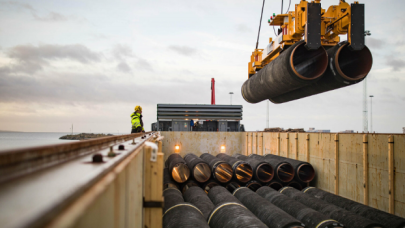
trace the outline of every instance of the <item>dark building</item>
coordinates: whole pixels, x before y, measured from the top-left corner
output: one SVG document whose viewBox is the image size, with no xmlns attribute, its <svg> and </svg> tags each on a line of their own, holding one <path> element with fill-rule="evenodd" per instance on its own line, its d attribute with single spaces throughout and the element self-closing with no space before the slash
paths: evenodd
<svg viewBox="0 0 405 228">
<path fill-rule="evenodd" d="M 244 131 L 244 126 L 241 124 L 243 107 L 242 105 L 215 105 L 193 104 L 157 104 L 157 122 L 152 123 L 152 131 L 208 131 L 235 132 Z M 191 126 L 191 119 L 193 122 L 194 126 Z"/>
</svg>

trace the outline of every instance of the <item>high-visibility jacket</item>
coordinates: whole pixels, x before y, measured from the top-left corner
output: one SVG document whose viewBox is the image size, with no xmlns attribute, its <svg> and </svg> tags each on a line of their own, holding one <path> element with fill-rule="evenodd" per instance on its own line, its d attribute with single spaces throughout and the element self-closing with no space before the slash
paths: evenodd
<svg viewBox="0 0 405 228">
<path fill-rule="evenodd" d="M 142 131 L 144 131 L 142 117 L 143 116 L 139 113 L 133 112 L 135 113 L 132 113 L 130 117 L 131 117 L 132 129 L 137 129 L 139 127 L 143 128 L 142 129 Z"/>
</svg>

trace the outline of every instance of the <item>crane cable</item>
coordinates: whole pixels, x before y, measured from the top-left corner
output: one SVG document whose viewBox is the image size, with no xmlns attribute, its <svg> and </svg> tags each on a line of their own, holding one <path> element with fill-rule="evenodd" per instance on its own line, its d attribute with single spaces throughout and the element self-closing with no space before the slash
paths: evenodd
<svg viewBox="0 0 405 228">
<path fill-rule="evenodd" d="M 263 0 L 263 4 L 262 7 L 260 20 L 258 34 L 257 38 L 256 49 L 258 48 L 258 44 L 260 32 L 262 19 L 263 12 L 265 1 L 266 0 Z"/>
</svg>

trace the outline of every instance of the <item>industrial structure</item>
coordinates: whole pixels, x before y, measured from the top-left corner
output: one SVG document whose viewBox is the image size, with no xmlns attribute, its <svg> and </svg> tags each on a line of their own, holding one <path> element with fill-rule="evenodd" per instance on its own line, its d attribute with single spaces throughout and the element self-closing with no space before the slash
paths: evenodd
<svg viewBox="0 0 405 228">
<path fill-rule="evenodd" d="M 269 43 L 265 49 L 258 49 L 256 43 L 256 49 L 252 52 L 251 59 L 248 65 L 248 78 L 242 86 L 241 91 L 243 97 L 247 102 L 256 103 L 268 99 L 274 103 L 283 103 L 355 84 L 363 80 L 371 70 L 372 62 L 372 56 L 364 41 L 365 32 L 364 9 L 364 4 L 359 4 L 356 0 L 353 4 L 349 4 L 344 0 L 340 0 L 338 5 L 332 5 L 326 10 L 321 8 L 321 1 L 311 1 L 301 0 L 300 4 L 295 4 L 295 10 L 279 15 L 273 14 L 268 21 L 270 26 L 280 26 L 275 39 L 270 38 Z M 347 35 L 347 41 L 341 42 L 339 35 Z"/>
</svg>

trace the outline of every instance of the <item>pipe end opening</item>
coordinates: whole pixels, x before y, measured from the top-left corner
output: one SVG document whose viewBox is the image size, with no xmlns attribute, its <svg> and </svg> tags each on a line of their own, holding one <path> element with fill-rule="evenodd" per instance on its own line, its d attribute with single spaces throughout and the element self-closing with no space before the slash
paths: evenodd
<svg viewBox="0 0 405 228">
<path fill-rule="evenodd" d="M 294 169 L 291 164 L 287 163 L 282 163 L 277 169 L 277 175 L 280 181 L 285 182 L 290 182 L 294 177 Z"/>
<path fill-rule="evenodd" d="M 323 47 L 321 47 L 316 50 L 308 50 L 305 46 L 305 41 L 299 45 L 295 47 L 291 54 L 290 61 L 291 67 L 295 74 L 300 78 L 306 80 L 313 80 L 321 77 L 326 70 L 328 65 L 328 58 L 327 53 Z"/>
<path fill-rule="evenodd" d="M 211 171 L 209 165 L 205 163 L 200 163 L 196 165 L 195 166 L 193 171 L 193 175 L 195 179 L 195 180 L 201 183 L 208 181 L 211 175 Z"/>
<path fill-rule="evenodd" d="M 268 186 L 272 188 L 277 191 L 279 191 L 282 187 L 283 189 L 283 185 L 282 184 L 277 182 L 272 182 L 274 183 L 270 183 Z"/>
<path fill-rule="evenodd" d="M 311 164 L 304 164 L 300 166 L 297 171 L 298 175 L 298 178 L 302 181 L 306 183 L 307 183 L 313 180 L 315 176 L 315 171 Z"/>
<path fill-rule="evenodd" d="M 218 181 L 222 183 L 226 183 L 230 181 L 232 177 L 233 173 L 232 167 L 227 163 L 221 163 L 216 167 L 214 173 L 215 171 L 215 176 Z"/>
<path fill-rule="evenodd" d="M 336 53 L 335 64 L 339 73 L 346 79 L 350 81 L 354 81 L 359 80 L 365 78 L 370 71 L 372 66 L 372 55 L 369 49 L 365 46 L 362 50 L 354 51 L 350 50 L 348 43 L 338 49 Z"/>
<path fill-rule="evenodd" d="M 180 163 L 176 164 L 172 171 L 172 176 L 174 180 L 178 183 L 183 183 L 188 180 L 190 175 L 190 171 L 187 165 L 183 163 Z"/>
<path fill-rule="evenodd" d="M 256 171 L 256 175 L 259 181 L 263 182 L 261 183 L 265 183 L 269 182 L 273 179 L 274 175 L 274 171 L 271 165 L 269 164 L 260 164 L 257 169 Z"/>
<path fill-rule="evenodd" d="M 240 164 L 236 167 L 235 172 L 235 173 L 237 180 L 241 182 L 241 183 L 245 183 L 251 180 L 253 175 L 253 171 L 250 165 L 246 163 L 242 164 Z"/>
<path fill-rule="evenodd" d="M 302 190 L 302 188 L 301 184 L 300 184 L 297 182 L 292 182 L 287 185 L 291 187 L 292 187 L 300 191 Z"/>
</svg>

